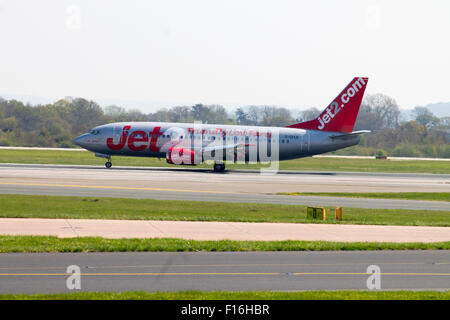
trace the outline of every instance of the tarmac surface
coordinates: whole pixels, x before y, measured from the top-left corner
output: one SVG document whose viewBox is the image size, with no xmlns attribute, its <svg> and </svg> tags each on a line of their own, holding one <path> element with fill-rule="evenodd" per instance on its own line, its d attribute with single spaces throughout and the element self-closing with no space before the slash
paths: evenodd
<svg viewBox="0 0 450 320">
<path fill-rule="evenodd" d="M 450 174 L 398 174 L 376 173 L 318 172 L 282 171 L 276 174 L 262 174 L 256 170 L 235 170 L 222 173 L 214 173 L 208 169 L 156 168 L 128 167 L 115 167 L 108 169 L 92 166 L 36 165 L 0 164 L 0 193 L 50 195 L 137 198 L 146 198 L 164 200 L 179 200 L 256 203 L 266 203 L 300 205 L 395 209 L 437 210 L 450 211 L 450 202 L 346 198 L 329 197 L 276 195 L 279 192 L 450 192 Z"/>
<path fill-rule="evenodd" d="M 235 291 L 252 290 L 292 291 L 353 289 L 367 290 L 367 281 L 371 274 L 367 267 L 374 265 L 379 267 L 381 290 L 450 290 L 450 251 L 353 251 L 351 252 L 298 252 L 194 253 L 51 253 L 39 254 L 0 254 L 0 293 L 56 293 L 80 291 L 133 291 L 226 290 Z M 69 275 L 67 268 L 72 265 L 79 266 L 81 274 L 79 290 L 69 290 L 66 285 Z"/>
<path fill-rule="evenodd" d="M 374 264 L 381 269 L 381 289 L 392 290 L 450 290 L 450 251 L 434 251 L 297 252 L 193 253 L 74 253 L 0 254 L 0 293 L 45 293 L 74 292 L 66 287 L 68 265 L 78 265 L 81 271 L 81 291 L 167 291 L 190 290 L 278 290 L 285 291 L 312 290 L 367 289 L 368 267 Z M 450 192 L 450 175 L 322 172 L 280 172 L 274 175 L 261 175 L 259 171 L 239 170 L 217 174 L 207 169 L 113 167 L 108 169 L 92 166 L 28 165 L 0 164 L 0 193 L 165 199 L 177 200 L 270 203 L 372 208 L 432 210 L 450 211 L 449 202 L 290 196 L 275 195 L 281 192 Z M 52 234 L 65 237 L 94 235 L 100 233 L 106 237 L 123 237 L 131 230 L 135 237 L 184 237 L 194 239 L 220 239 L 224 236 L 238 239 L 269 240 L 299 237 L 304 240 L 333 239 L 330 241 L 357 241 L 398 241 L 413 240 L 423 242 L 450 240 L 449 228 L 427 227 L 334 225 L 278 224 L 276 230 L 270 224 L 164 221 L 133 221 L 46 219 L 0 219 L 0 234 Z M 123 229 L 121 223 L 133 223 Z M 218 224 L 214 229 L 211 224 Z"/>
<path fill-rule="evenodd" d="M 189 240 L 279 241 L 288 240 L 354 242 L 437 242 L 450 241 L 450 227 L 398 226 L 366 225 L 285 223 L 261 223 L 227 222 L 173 221 L 138 220 L 105 220 L 83 219 L 46 219 L 24 218 L 0 218 L 0 235 L 31 235 L 69 237 L 83 237 L 87 236 L 109 238 L 177 238 Z"/>
</svg>

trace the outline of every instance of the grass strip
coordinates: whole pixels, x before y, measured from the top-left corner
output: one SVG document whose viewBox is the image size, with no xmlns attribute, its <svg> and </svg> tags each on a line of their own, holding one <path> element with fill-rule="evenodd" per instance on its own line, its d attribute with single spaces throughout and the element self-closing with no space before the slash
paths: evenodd
<svg viewBox="0 0 450 320">
<path fill-rule="evenodd" d="M 396 193 L 392 192 L 382 193 L 375 193 L 342 192 L 290 192 L 288 193 L 276 193 L 282 195 L 307 196 L 317 196 L 340 197 L 363 198 L 390 199 L 417 200 L 422 200 L 441 201 L 450 202 L 450 192 L 404 192 Z"/>
<path fill-rule="evenodd" d="M 143 292 L 139 291 L 131 292 L 112 293 L 108 292 L 82 292 L 63 294 L 18 294 L 0 295 L 0 300 L 450 300 L 450 291 L 356 291 L 345 290 L 347 291 L 313 291 L 291 292 L 253 291 L 244 291 L 240 292 L 222 291 L 205 292 L 201 291 L 161 292 Z"/>
<path fill-rule="evenodd" d="M 390 209 L 343 208 L 343 221 L 336 221 L 334 215 L 334 207 L 326 207 L 327 215 L 327 221 L 306 219 L 306 206 L 294 205 L 212 202 L 140 199 L 62 196 L 18 195 L 2 194 L 0 198 L 0 218 L 49 218 L 72 219 L 119 219 L 142 220 L 208 221 L 307 223 L 394 225 L 417 226 L 450 226 L 450 211 L 431 211 Z"/>
<path fill-rule="evenodd" d="M 404 161 L 369 159 L 325 158 L 314 158 L 308 157 L 304 158 L 284 161 L 279 162 L 279 170 L 286 170 L 317 171 L 339 171 L 362 172 L 382 172 L 405 173 L 423 173 L 450 174 L 449 162 L 444 161 L 410 160 Z M 56 164 L 77 165 L 93 165 L 104 166 L 105 160 L 94 156 L 92 152 L 78 151 L 40 150 L 26 150 L 0 149 L 0 163 Z M 139 157 L 130 157 L 112 156 L 113 166 L 142 166 L 165 167 L 174 167 L 163 160 L 161 161 L 155 158 Z M 260 164 L 227 164 L 227 169 L 259 169 L 268 165 Z M 203 164 L 198 167 L 213 168 L 211 164 Z"/>
<path fill-rule="evenodd" d="M 450 242 L 424 243 L 393 243 L 361 242 L 338 242 L 316 241 L 233 241 L 229 240 L 213 241 L 202 241 L 167 238 L 135 239 L 109 239 L 97 237 L 60 238 L 52 236 L 0 236 L 0 253 L 7 253 L 20 252 L 24 253 L 39 252 L 202 252 L 232 252 L 261 251 L 344 251 L 367 250 L 450 250 Z"/>
</svg>

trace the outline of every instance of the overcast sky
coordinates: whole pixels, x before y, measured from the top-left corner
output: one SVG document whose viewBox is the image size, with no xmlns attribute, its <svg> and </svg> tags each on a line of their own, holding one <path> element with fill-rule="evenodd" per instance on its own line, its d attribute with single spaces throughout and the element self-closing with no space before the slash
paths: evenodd
<svg viewBox="0 0 450 320">
<path fill-rule="evenodd" d="M 279 105 L 299 109 L 313 106 L 320 107 L 327 105 L 354 76 L 369 76 L 368 93 L 380 92 L 394 97 L 402 109 L 450 99 L 450 0 L 418 1 L 410 0 L 380 1 L 370 0 L 328 1 L 196 0 L 126 1 L 0 0 L 0 93 L 32 95 L 54 99 L 66 96 L 83 97 L 96 100 L 121 101 L 150 101 L 147 111 L 164 104 L 218 103 L 231 107 L 240 105 L 259 104 Z"/>
</svg>

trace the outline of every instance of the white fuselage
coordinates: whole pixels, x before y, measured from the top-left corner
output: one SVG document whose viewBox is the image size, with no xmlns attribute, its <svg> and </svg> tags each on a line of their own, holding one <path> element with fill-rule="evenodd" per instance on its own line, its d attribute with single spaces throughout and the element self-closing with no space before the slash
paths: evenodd
<svg viewBox="0 0 450 320">
<path fill-rule="evenodd" d="M 279 150 L 278 160 L 284 160 L 304 157 L 327 152 L 355 145 L 359 142 L 359 136 L 350 136 L 345 139 L 333 139 L 332 137 L 341 134 L 337 132 L 327 132 L 316 130 L 309 130 L 293 128 L 203 124 L 154 122 L 123 122 L 103 125 L 94 128 L 90 132 L 75 139 L 76 143 L 86 149 L 99 154 L 110 156 L 114 155 L 152 157 L 166 157 L 169 149 L 177 144 L 181 144 L 186 148 L 198 150 L 200 148 L 205 150 L 212 146 L 221 146 L 225 148 L 230 145 L 241 145 L 245 148 L 254 148 L 258 150 L 262 148 Z M 259 162 L 259 157 L 252 159 Z"/>
</svg>

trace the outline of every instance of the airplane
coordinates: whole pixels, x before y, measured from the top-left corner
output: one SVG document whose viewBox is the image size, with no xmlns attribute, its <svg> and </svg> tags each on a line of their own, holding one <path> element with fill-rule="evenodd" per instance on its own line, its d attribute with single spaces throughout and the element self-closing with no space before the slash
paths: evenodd
<svg viewBox="0 0 450 320">
<path fill-rule="evenodd" d="M 270 127 L 189 123 L 145 122 L 124 122 L 101 125 L 78 137 L 74 141 L 77 145 L 94 153 L 96 157 L 106 158 L 105 168 L 112 168 L 111 156 L 132 156 L 165 158 L 169 164 L 180 165 L 196 165 L 209 160 L 214 163 L 213 168 L 215 172 L 221 172 L 225 170 L 225 162 L 256 162 L 285 160 L 305 157 L 337 150 L 358 144 L 360 140 L 360 135 L 371 132 L 367 130 L 353 131 L 354 126 L 368 81 L 368 77 L 355 77 L 343 90 L 322 112 L 318 117 L 312 120 L 283 127 Z"/>
</svg>

